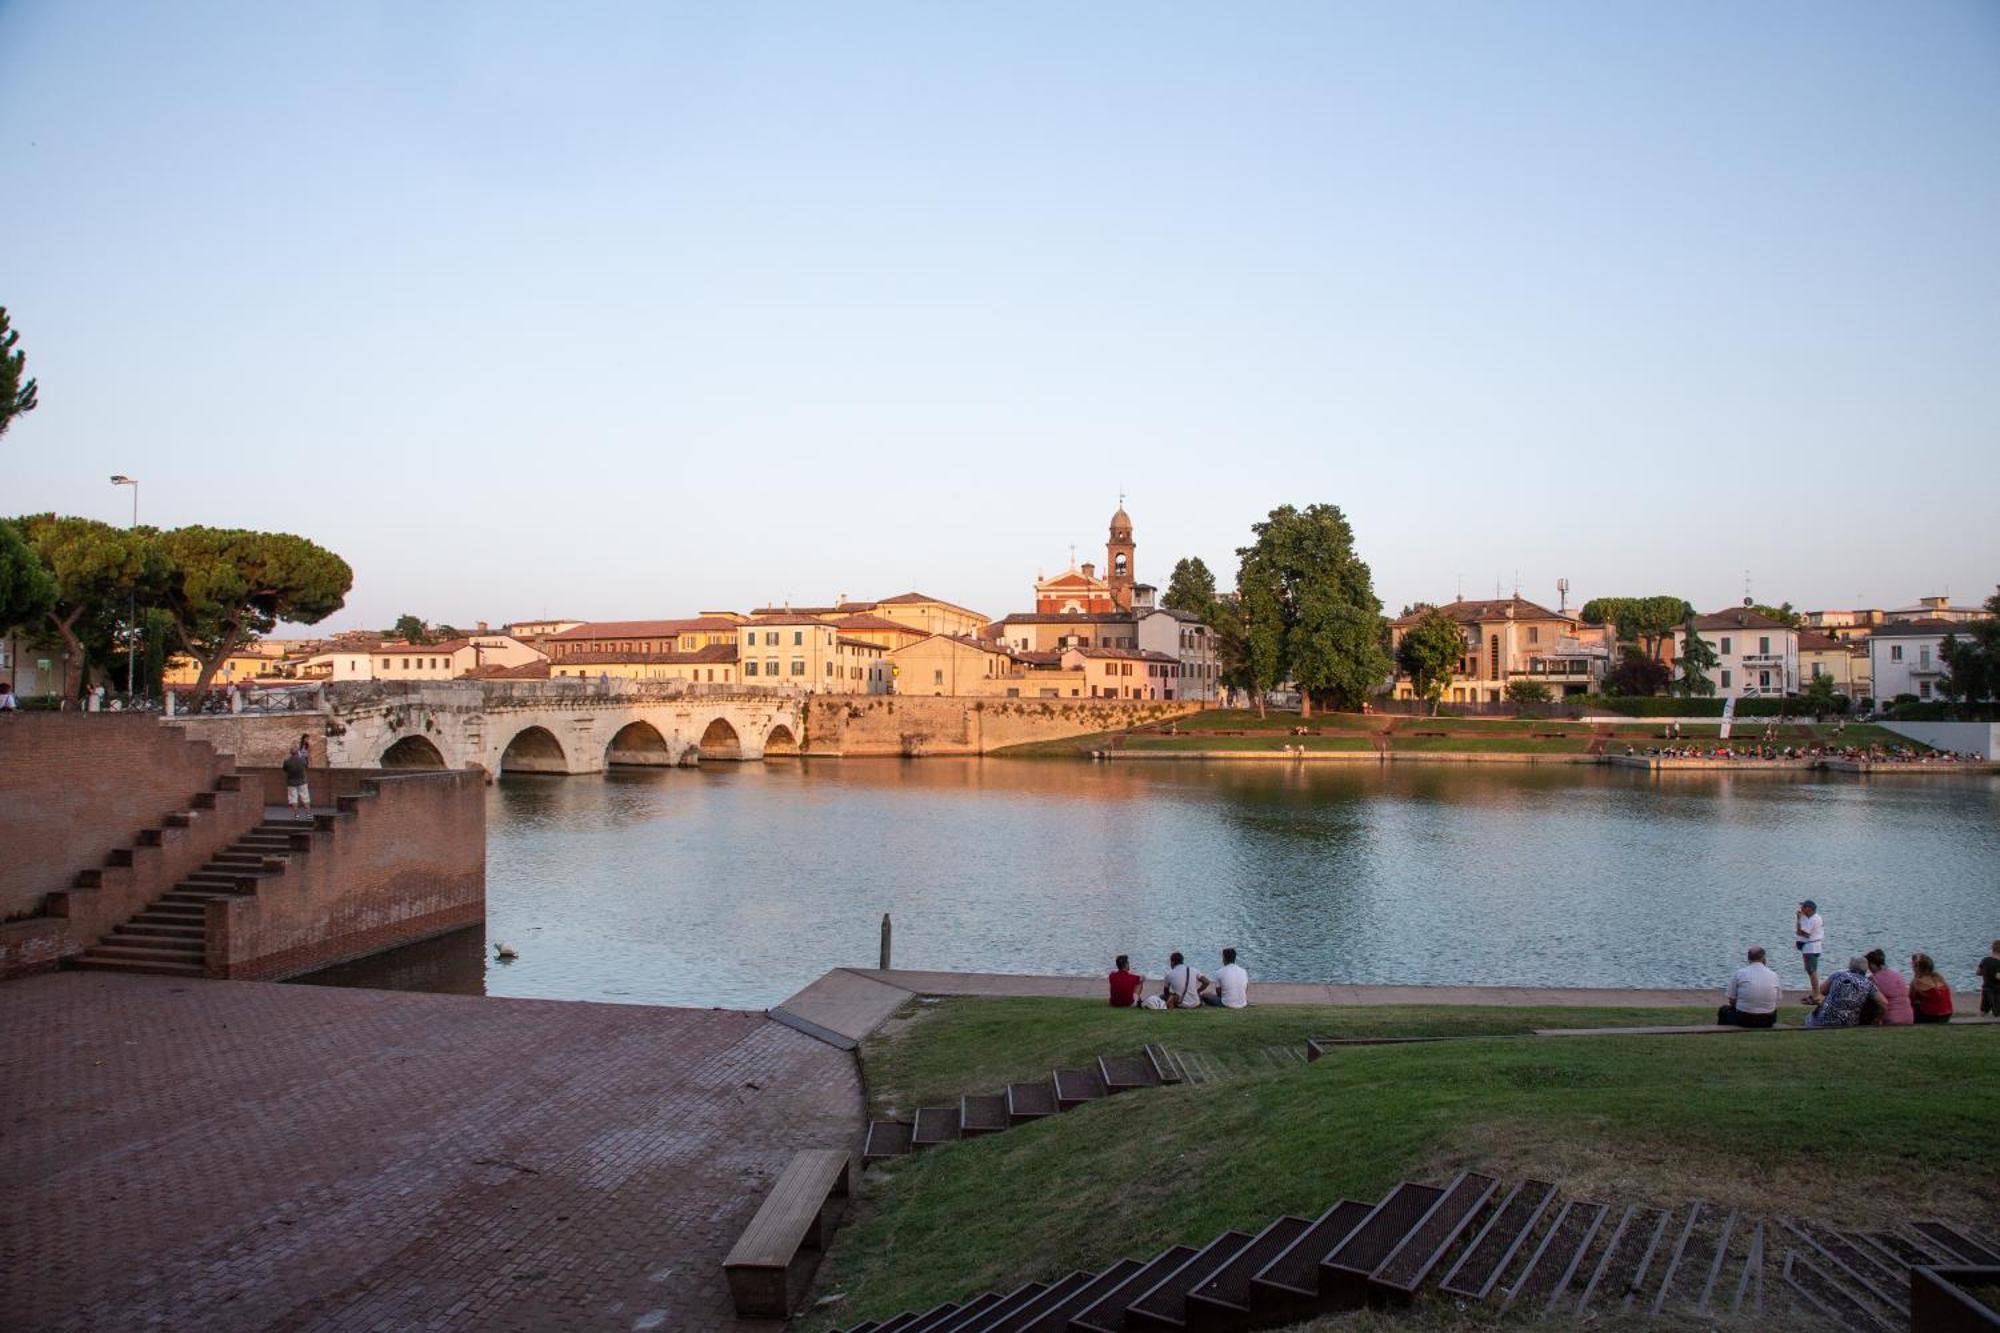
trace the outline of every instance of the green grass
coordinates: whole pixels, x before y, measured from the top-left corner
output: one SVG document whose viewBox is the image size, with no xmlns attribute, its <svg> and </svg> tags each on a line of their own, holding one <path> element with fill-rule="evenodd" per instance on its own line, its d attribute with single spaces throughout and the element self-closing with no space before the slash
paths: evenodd
<svg viewBox="0 0 2000 1333">
<path fill-rule="evenodd" d="M 1371 737 L 1363 735 L 1309 736 L 1300 737 L 1264 734 L 1253 736 L 1166 736 L 1135 734 L 1128 737 L 1121 748 L 1130 751 L 1198 752 L 1205 751 L 1261 751 L 1278 752 L 1289 746 L 1322 751 L 1372 751 L 1376 748 Z"/>
<path fill-rule="evenodd" d="M 1575 1192 L 1627 1202 L 1704 1200 L 1758 1211 L 1831 1215 L 1840 1207 L 1893 1217 L 1914 1209 L 1992 1224 L 1991 1182 L 2000 1166 L 2000 1049 L 1991 1030 L 1875 1030 L 1815 1034 L 1490 1040 L 1344 1048 L 1315 1065 L 1214 1084 L 1135 1092 L 1005 1133 L 934 1150 L 866 1176 L 855 1219 L 836 1235 L 818 1290 L 844 1293 L 837 1320 L 843 1324 L 1206 1238 L 1229 1226 L 1254 1230 L 1284 1211 L 1313 1217 L 1338 1197 L 1374 1198 L 1396 1180 L 1478 1166 L 1517 1180 L 1533 1173 Z M 980 1087 L 1164 1032 L 1174 1045 L 1263 1041 L 1345 1023 L 1345 1032 L 1550 1025 L 1547 1012 L 1451 1009 L 1252 1011 L 1236 1014 L 1084 1014 L 1076 1001 L 956 1001 L 863 1048 L 872 1096 L 894 1081 L 898 1097 Z M 1607 1025 L 1602 1011 L 1563 1010 L 1561 1025 Z M 1434 1305 L 1422 1323 L 1462 1319 Z M 1643 1020 L 1669 1023 L 1683 1016 L 1654 1009 Z"/>
<path fill-rule="evenodd" d="M 1587 735 L 1569 736 L 1553 739 L 1531 739 L 1524 736 L 1474 736 L 1406 737 L 1398 735 L 1390 738 L 1389 749 L 1393 752 L 1571 754 L 1587 753 L 1592 739 Z"/>
</svg>

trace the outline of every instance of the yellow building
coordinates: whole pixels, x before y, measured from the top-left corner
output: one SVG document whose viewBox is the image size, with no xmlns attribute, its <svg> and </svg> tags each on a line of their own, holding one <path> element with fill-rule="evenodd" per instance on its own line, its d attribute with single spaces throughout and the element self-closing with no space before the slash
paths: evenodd
<svg viewBox="0 0 2000 1333">
<path fill-rule="evenodd" d="M 233 682 L 240 683 L 262 676 L 278 676 L 281 659 L 279 655 L 259 651 L 264 645 L 256 644 L 231 654 L 222 661 L 211 681 L 217 688 Z M 194 685 L 200 680 L 200 666 L 192 658 L 176 656 L 168 659 L 163 668 L 162 680 L 165 685 Z"/>
<path fill-rule="evenodd" d="M 1061 651 L 1061 662 L 1065 669 L 1082 672 L 1084 697 L 1147 700 L 1165 699 L 1173 688 L 1178 659 L 1165 653 L 1120 648 L 1072 648 Z"/>
<path fill-rule="evenodd" d="M 1436 608 L 1460 626 L 1465 636 L 1465 649 L 1443 698 L 1446 702 L 1495 703 L 1506 701 L 1506 686 L 1519 680 L 1543 683 L 1555 699 L 1596 690 L 1611 665 L 1615 632 L 1609 627 L 1583 626 L 1578 619 L 1516 597 L 1489 600 L 1457 601 Z M 1417 611 L 1391 621 L 1391 653 L 1427 611 Z M 1394 683 L 1394 698 L 1411 700 L 1417 696 L 1408 678 L 1399 674 Z"/>
<path fill-rule="evenodd" d="M 662 654 L 685 653 L 722 644 L 734 644 L 744 617 L 732 613 L 706 613 L 698 617 L 663 620 L 588 622 L 551 635 L 540 643 L 552 661 L 561 661 L 573 654 Z"/>
<path fill-rule="evenodd" d="M 914 591 L 878 601 L 854 601 L 842 597 L 830 606 L 768 607 L 758 608 L 749 613 L 752 621 L 804 616 L 829 623 L 836 623 L 857 615 L 868 615 L 906 626 L 923 634 L 970 635 L 978 633 L 987 622 L 984 614 Z"/>
<path fill-rule="evenodd" d="M 1865 639 L 1857 642 L 1845 642 L 1834 635 L 1801 629 L 1798 633 L 1799 680 L 1801 687 L 1821 674 L 1832 678 L 1836 691 L 1852 700 L 1872 697 L 1872 680 L 1869 655 Z"/>
<path fill-rule="evenodd" d="M 917 643 L 931 636 L 928 632 L 905 623 L 869 612 L 834 618 L 827 621 L 840 634 L 849 638 L 877 644 L 889 652 Z"/>
<path fill-rule="evenodd" d="M 550 663 L 549 676 L 553 679 L 681 680 L 703 684 L 734 684 L 739 682 L 737 649 L 732 643 L 711 645 L 684 653 L 572 653 Z"/>
<path fill-rule="evenodd" d="M 886 693 L 890 687 L 890 670 L 883 645 L 843 636 L 833 626 L 810 615 L 793 614 L 754 619 L 737 630 L 740 679 L 744 684 L 771 687 L 789 687 L 814 692 L 867 694 Z"/>
</svg>

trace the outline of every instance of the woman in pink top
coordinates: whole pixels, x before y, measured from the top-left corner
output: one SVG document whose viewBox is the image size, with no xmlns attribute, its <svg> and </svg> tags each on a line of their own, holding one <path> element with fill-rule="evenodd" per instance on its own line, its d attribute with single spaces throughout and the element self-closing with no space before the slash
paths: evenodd
<svg viewBox="0 0 2000 1333">
<path fill-rule="evenodd" d="M 1907 982 L 1899 973 L 1887 966 L 1885 952 L 1878 948 L 1865 955 L 1871 980 L 1876 988 L 1883 1012 L 1880 1022 L 1886 1025 L 1912 1025 L 1915 1019 Z"/>
</svg>

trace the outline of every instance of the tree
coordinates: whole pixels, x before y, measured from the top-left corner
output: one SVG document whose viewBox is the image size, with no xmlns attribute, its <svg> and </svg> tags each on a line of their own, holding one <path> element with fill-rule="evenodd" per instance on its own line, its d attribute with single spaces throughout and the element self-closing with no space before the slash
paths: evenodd
<svg viewBox="0 0 2000 1333">
<path fill-rule="evenodd" d="M 20 336 L 11 330 L 6 308 L 0 306 L 0 436 L 4 436 L 14 417 L 25 414 L 37 408 L 37 382 L 31 378 L 25 378 L 26 352 L 15 350 Z"/>
<path fill-rule="evenodd" d="M 1790 602 L 1787 601 L 1776 607 L 1759 604 L 1749 608 L 1754 612 L 1780 622 L 1788 627 L 1796 629 L 1803 624 L 1803 615 L 1795 610 Z"/>
<path fill-rule="evenodd" d="M 287 534 L 193 526 L 163 533 L 159 540 L 171 567 L 163 603 L 182 647 L 201 666 L 194 692 L 204 694 L 222 660 L 258 635 L 268 633 L 280 620 L 312 625 L 341 608 L 353 574 L 344 559 L 306 539 Z"/>
<path fill-rule="evenodd" d="M 45 619 L 67 650 L 63 691 L 66 697 L 75 695 L 88 654 L 85 638 L 95 640 L 101 651 L 132 602 L 151 602 L 166 570 L 151 529 L 122 529 L 90 519 L 42 514 L 17 520 L 20 531 L 54 581 L 54 596 L 45 609 Z"/>
<path fill-rule="evenodd" d="M 411 613 L 403 613 L 396 621 L 389 634 L 400 641 L 415 644 L 427 644 L 432 642 L 429 628 L 423 620 Z"/>
<path fill-rule="evenodd" d="M 54 578 L 23 534 L 17 521 L 0 520 L 0 633 L 17 627 L 39 625 L 57 597 Z"/>
<path fill-rule="evenodd" d="M 1282 591 L 1275 576 L 1260 558 L 1246 558 L 1239 569 L 1236 607 L 1237 633 L 1240 639 L 1238 681 L 1253 696 L 1260 719 L 1265 715 L 1266 697 L 1285 677 L 1285 624 Z"/>
<path fill-rule="evenodd" d="M 1660 659 L 1662 646 L 1673 630 L 1694 614 L 1692 606 L 1682 598 L 1665 595 L 1642 597 L 1615 597 L 1590 599 L 1581 609 L 1580 616 L 1585 623 L 1596 625 L 1613 624 L 1621 641 L 1640 643 L 1655 662 Z"/>
<path fill-rule="evenodd" d="M 1506 689 L 1506 698 L 1524 713 L 1532 713 L 1549 704 L 1552 698 L 1550 688 L 1541 681 L 1517 680 L 1509 683 Z"/>
<path fill-rule="evenodd" d="M 1815 673 L 1800 694 L 1802 706 L 1816 718 L 1838 711 L 1839 695 L 1831 674 Z"/>
<path fill-rule="evenodd" d="M 1433 609 L 1435 604 L 1425 601 L 1420 601 L 1404 605 L 1397 618 L 1402 619 Z"/>
<path fill-rule="evenodd" d="M 1714 649 L 1701 638 L 1690 615 L 1684 623 L 1684 641 L 1680 650 L 1680 673 L 1674 680 L 1674 692 L 1682 698 L 1705 697 L 1713 695 L 1715 686 L 1706 673 L 1717 665 L 1718 659 Z"/>
<path fill-rule="evenodd" d="M 1371 570 L 1355 553 L 1352 529 L 1337 505 L 1313 504 L 1302 511 L 1288 505 L 1272 511 L 1266 520 L 1253 526 L 1254 544 L 1239 549 L 1239 587 L 1250 626 L 1254 654 L 1258 643 L 1276 641 L 1279 678 L 1288 676 L 1300 689 L 1302 714 L 1309 717 L 1315 696 L 1338 707 L 1356 708 L 1389 676 L 1393 664 L 1383 644 L 1381 605 L 1373 590 Z"/>
<path fill-rule="evenodd" d="M 1212 623 L 1217 596 L 1217 588 L 1213 574 L 1198 556 L 1180 559 L 1173 568 L 1162 604 L 1167 609 L 1180 611 L 1200 617 L 1204 623 Z"/>
<path fill-rule="evenodd" d="M 1670 669 L 1635 644 L 1624 644 L 1619 663 L 1607 675 L 1604 682 L 1605 691 L 1611 695 L 1642 697 L 1657 695 L 1667 688 L 1671 678 Z"/>
<path fill-rule="evenodd" d="M 1424 612 L 1415 624 L 1405 631 L 1395 650 L 1395 668 L 1409 678 L 1413 692 L 1431 705 L 1431 714 L 1435 716 L 1440 702 L 1465 651 L 1465 631 L 1445 613 L 1433 608 Z"/>
</svg>

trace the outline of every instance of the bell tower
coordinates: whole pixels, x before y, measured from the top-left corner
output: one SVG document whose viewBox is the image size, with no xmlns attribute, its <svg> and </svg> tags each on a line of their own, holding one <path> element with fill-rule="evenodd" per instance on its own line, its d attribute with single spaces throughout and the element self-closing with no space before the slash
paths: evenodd
<svg viewBox="0 0 2000 1333">
<path fill-rule="evenodd" d="M 1136 578 L 1135 561 L 1135 547 L 1131 520 L 1124 508 L 1122 493 L 1119 507 L 1111 518 L 1106 552 L 1107 560 L 1106 576 L 1111 598 L 1118 610 L 1130 611 L 1133 603 L 1132 589 Z"/>
</svg>

